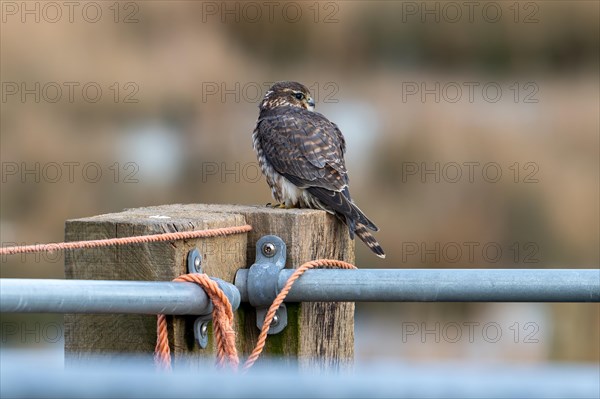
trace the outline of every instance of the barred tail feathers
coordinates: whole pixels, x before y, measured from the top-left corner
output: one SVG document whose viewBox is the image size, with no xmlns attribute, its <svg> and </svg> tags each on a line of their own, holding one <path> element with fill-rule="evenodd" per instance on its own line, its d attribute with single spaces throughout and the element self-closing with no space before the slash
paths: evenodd
<svg viewBox="0 0 600 399">
<path fill-rule="evenodd" d="M 381 246 L 372 234 L 367 230 L 366 226 L 360 223 L 356 223 L 356 227 L 353 232 L 368 246 L 371 251 L 381 258 L 385 258 L 385 254 Z"/>
</svg>

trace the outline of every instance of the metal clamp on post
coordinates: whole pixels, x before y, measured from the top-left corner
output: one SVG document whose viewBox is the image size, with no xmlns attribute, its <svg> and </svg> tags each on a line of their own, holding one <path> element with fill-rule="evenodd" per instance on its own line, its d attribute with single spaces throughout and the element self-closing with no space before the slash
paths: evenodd
<svg viewBox="0 0 600 399">
<path fill-rule="evenodd" d="M 196 340 L 201 348 L 206 348 L 208 344 L 208 325 L 212 318 L 212 305 L 211 305 L 208 314 L 199 316 L 196 319 L 194 323 L 194 335 Z M 237 310 L 240 304 L 240 296 L 239 292 L 233 285 L 229 284 L 218 278 L 210 278 L 218 284 L 230 301 L 233 311 Z M 202 257 L 198 249 L 195 248 L 189 251 L 187 259 L 187 270 L 189 274 L 199 273 L 203 273 L 202 266 Z"/>
<path fill-rule="evenodd" d="M 236 274 L 235 281 L 235 285 L 245 287 L 241 292 L 247 294 L 247 298 L 242 298 L 256 308 L 256 326 L 261 329 L 268 309 L 278 294 L 278 282 L 280 271 L 285 267 L 286 253 L 286 246 L 282 239 L 273 235 L 269 235 L 261 238 L 256 245 L 256 259 L 254 264 L 248 269 L 240 269 Z M 284 303 L 278 308 L 270 328 L 267 334 L 276 334 L 282 331 L 287 325 L 287 309 Z"/>
</svg>

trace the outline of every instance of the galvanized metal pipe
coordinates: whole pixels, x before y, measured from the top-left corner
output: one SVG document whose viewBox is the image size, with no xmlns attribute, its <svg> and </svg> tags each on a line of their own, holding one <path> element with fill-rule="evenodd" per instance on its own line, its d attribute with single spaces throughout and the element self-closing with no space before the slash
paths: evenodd
<svg viewBox="0 0 600 399">
<path fill-rule="evenodd" d="M 33 361 L 24 361 L 22 356 L 2 352 L 0 373 L 0 397 L 5 398 L 106 398 L 110 397 L 125 398 L 171 397 L 182 398 L 315 398 L 432 398 L 436 397 L 455 398 L 597 398 L 600 387 L 598 366 L 593 364 L 550 364 L 544 365 L 490 364 L 458 362 L 405 362 L 357 364 L 354 370 L 341 373 L 307 372 L 299 373 L 297 368 L 275 363 L 258 366 L 249 373 L 228 373 L 213 369 L 213 364 L 200 365 L 202 372 L 179 367 L 168 373 L 158 373 L 151 367 L 152 359 L 134 361 L 125 357 L 112 358 L 109 362 L 102 358 L 89 358 L 66 370 L 49 368 L 46 362 L 39 362 L 39 353 L 34 354 Z"/>
<path fill-rule="evenodd" d="M 204 315 L 212 312 L 212 303 L 203 289 L 194 283 L 174 282 L 112 281 L 92 280 L 15 279 L 0 279 L 0 312 L 76 313 L 123 313 L 189 315 Z M 232 285 L 218 280 L 235 310 L 239 305 L 240 299 L 238 290 Z"/>
<path fill-rule="evenodd" d="M 596 269 L 365 269 L 349 270 L 321 269 L 308 271 L 297 280 L 286 299 L 286 302 L 325 301 L 385 302 L 407 301 L 431 302 L 600 302 L 600 270 Z M 248 301 L 247 286 L 247 270 L 239 270 L 234 284 L 240 290 L 242 301 Z M 285 269 L 280 272 L 276 291 L 280 292 L 293 270 Z M 271 287 L 264 287 L 268 290 L 276 289 Z"/>
<path fill-rule="evenodd" d="M 393 301 L 496 302 L 600 302 L 600 271 L 592 269 L 515 270 L 511 269 L 380 269 L 328 270 L 309 270 L 296 282 L 286 299 L 287 302 L 322 301 L 387 302 Z M 0 312 L 102 313 L 172 314 L 176 315 L 207 314 L 211 311 L 211 304 L 205 292 L 195 284 L 188 283 L 84 280 L 56 280 L 0 279 Z M 247 270 L 239 270 L 235 286 L 224 282 L 220 283 L 236 310 L 240 300 L 249 301 L 246 286 Z M 264 287 L 279 292 L 293 271 L 287 268 L 281 271 L 278 280 L 278 287 Z"/>
</svg>

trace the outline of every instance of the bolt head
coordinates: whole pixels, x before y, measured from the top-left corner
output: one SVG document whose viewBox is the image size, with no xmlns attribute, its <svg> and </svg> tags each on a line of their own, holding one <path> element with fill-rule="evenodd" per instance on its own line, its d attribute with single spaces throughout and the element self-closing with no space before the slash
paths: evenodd
<svg viewBox="0 0 600 399">
<path fill-rule="evenodd" d="M 275 314 L 271 323 L 271 327 L 274 327 L 278 325 L 279 323 L 279 318 L 277 314 Z"/>
<path fill-rule="evenodd" d="M 262 252 L 264 256 L 268 257 L 272 257 L 274 256 L 276 252 L 276 248 L 274 244 L 270 242 L 266 242 L 268 243 L 263 244 L 262 248 Z"/>
<path fill-rule="evenodd" d="M 208 333 L 208 325 L 206 324 L 202 324 L 200 333 L 201 333 L 202 336 L 206 336 Z"/>
<path fill-rule="evenodd" d="M 195 271 L 200 271 L 201 269 L 201 258 L 198 256 L 194 258 L 194 268 L 197 270 Z"/>
</svg>

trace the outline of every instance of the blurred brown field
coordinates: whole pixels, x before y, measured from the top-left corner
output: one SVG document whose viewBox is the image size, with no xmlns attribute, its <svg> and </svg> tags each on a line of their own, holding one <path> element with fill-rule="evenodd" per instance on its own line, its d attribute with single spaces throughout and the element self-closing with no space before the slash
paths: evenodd
<svg viewBox="0 0 600 399">
<path fill-rule="evenodd" d="M 2 245 L 62 241 L 65 220 L 129 208 L 170 203 L 266 203 L 272 201 L 265 180 L 258 175 L 250 138 L 258 112 L 257 103 L 272 81 L 295 80 L 307 84 L 317 99 L 317 109 L 339 125 L 348 141 L 347 161 L 354 200 L 381 228 L 377 236 L 388 255 L 384 261 L 373 257 L 360 242 L 356 245 L 359 268 L 599 268 L 599 204 L 599 4 L 591 1 L 473 2 L 470 9 L 461 2 L 271 2 L 209 2 L 176 1 L 75 3 L 72 9 L 61 2 L 2 2 L 0 45 L 2 95 L 0 116 L 2 177 L 0 197 L 0 229 Z M 461 358 L 483 361 L 600 361 L 600 306 L 593 304 L 404 304 L 358 305 L 356 330 L 358 358 L 446 359 Z M 3 257 L 1 277 L 62 278 L 64 261 L 61 254 Z M 504 335 L 497 341 L 481 333 L 485 323 L 496 323 Z M 456 329 L 455 322 L 464 336 L 456 343 L 447 334 Z M 478 323 L 472 343 L 466 336 L 469 323 Z"/>
</svg>

